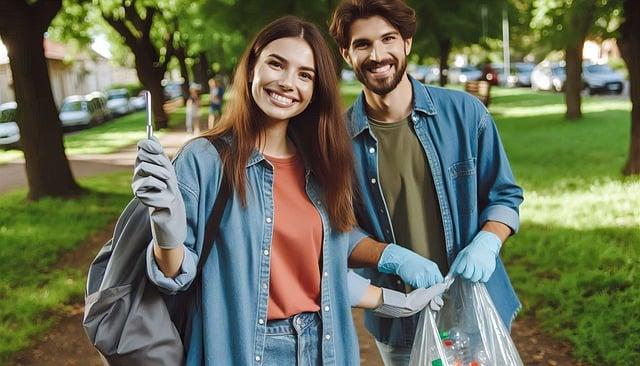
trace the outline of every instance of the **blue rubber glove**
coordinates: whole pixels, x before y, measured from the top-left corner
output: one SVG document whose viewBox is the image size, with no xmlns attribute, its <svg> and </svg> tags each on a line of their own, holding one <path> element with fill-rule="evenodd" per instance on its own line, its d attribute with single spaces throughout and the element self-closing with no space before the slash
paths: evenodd
<svg viewBox="0 0 640 366">
<path fill-rule="evenodd" d="M 496 259 L 499 253 L 502 243 L 499 237 L 493 233 L 486 231 L 480 231 L 474 238 L 469 245 L 459 252 L 451 267 L 450 272 L 453 276 L 459 275 L 473 282 L 487 282 L 495 270 L 496 264 Z"/>
<path fill-rule="evenodd" d="M 444 281 L 437 264 L 417 254 L 412 251 L 395 244 L 389 244 L 384 250 L 378 263 L 378 270 L 383 273 L 394 274 L 400 276 L 404 282 L 416 289 L 421 288 L 427 288 Z"/>
</svg>

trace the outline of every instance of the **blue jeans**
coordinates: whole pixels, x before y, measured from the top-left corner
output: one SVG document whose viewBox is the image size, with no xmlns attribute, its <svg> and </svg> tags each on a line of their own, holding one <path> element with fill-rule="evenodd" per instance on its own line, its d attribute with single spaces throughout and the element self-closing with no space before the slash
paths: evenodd
<svg viewBox="0 0 640 366">
<path fill-rule="evenodd" d="M 263 366 L 281 366 L 286 365 L 309 366 L 316 366 L 322 364 L 321 351 L 321 343 L 319 336 L 321 333 L 321 321 L 318 313 L 301 313 L 287 319 L 270 321 L 267 324 Z"/>
<path fill-rule="evenodd" d="M 411 348 L 402 348 L 388 345 L 380 342 L 376 340 L 376 344 L 381 356 L 385 366 L 405 366 L 409 365 L 410 356 L 411 352 Z"/>
</svg>

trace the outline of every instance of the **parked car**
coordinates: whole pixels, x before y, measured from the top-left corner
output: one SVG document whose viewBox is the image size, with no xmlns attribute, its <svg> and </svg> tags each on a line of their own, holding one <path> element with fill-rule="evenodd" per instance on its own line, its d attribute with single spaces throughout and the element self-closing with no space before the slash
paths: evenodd
<svg viewBox="0 0 640 366">
<path fill-rule="evenodd" d="M 624 84 L 624 79 L 622 75 L 613 71 L 607 64 L 583 64 L 583 71 L 582 75 L 585 88 L 589 94 L 604 94 L 609 93 L 620 94 L 623 92 Z"/>
<path fill-rule="evenodd" d="M 428 84 L 433 84 L 439 82 L 439 67 L 435 66 L 413 65 L 408 73 L 417 80 L 423 83 Z"/>
<path fill-rule="evenodd" d="M 566 73 L 564 63 L 556 63 L 547 61 L 543 61 L 534 67 L 531 74 L 531 88 L 535 90 L 557 91 L 558 92 L 564 90 L 564 85 L 566 78 Z"/>
<path fill-rule="evenodd" d="M 111 119 L 112 115 L 111 112 L 107 106 L 107 100 L 106 96 L 102 93 L 98 91 L 87 94 L 85 97 L 88 102 L 89 111 L 94 115 L 97 122 L 101 123 Z"/>
<path fill-rule="evenodd" d="M 457 83 L 462 84 L 468 81 L 475 81 L 480 80 L 482 76 L 482 72 L 477 67 L 473 66 L 465 66 L 463 67 L 456 67 L 449 69 L 448 73 L 449 81 L 452 83 Z"/>
<path fill-rule="evenodd" d="M 114 89 L 106 91 L 107 97 L 107 106 L 113 115 L 123 115 L 127 114 L 131 112 L 131 107 L 129 101 L 130 96 L 128 90 L 123 88 L 124 89 Z"/>
<path fill-rule="evenodd" d="M 146 108 L 146 99 L 145 95 L 143 91 L 141 91 L 138 95 L 130 98 L 129 101 L 130 105 L 133 110 L 141 110 Z"/>
<path fill-rule="evenodd" d="M 64 99 L 63 104 L 60 110 L 59 117 L 62 124 L 63 128 L 68 128 L 78 126 L 87 126 L 98 123 L 99 117 L 99 113 L 95 109 L 91 110 L 89 107 L 89 103 L 85 96 L 79 95 L 73 95 L 75 96 L 70 96 Z"/>
<path fill-rule="evenodd" d="M 182 84 L 174 81 L 168 81 L 164 86 L 165 99 L 168 101 L 179 98 L 182 98 Z"/>
<path fill-rule="evenodd" d="M 518 62 L 514 64 L 515 74 L 515 85 L 523 87 L 531 87 L 531 75 L 534 68 L 536 64 L 525 62 Z"/>
<path fill-rule="evenodd" d="M 17 122 L 17 116 L 16 112 L 17 106 L 17 102 L 8 102 L 0 105 L 0 147 L 7 148 L 14 147 L 18 147 L 20 143 L 20 134 Z"/>
</svg>

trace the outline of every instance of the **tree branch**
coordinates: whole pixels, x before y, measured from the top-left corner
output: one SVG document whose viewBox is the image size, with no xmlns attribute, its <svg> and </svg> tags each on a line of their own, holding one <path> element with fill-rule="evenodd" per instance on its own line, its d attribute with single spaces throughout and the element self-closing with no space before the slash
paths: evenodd
<svg viewBox="0 0 640 366">
<path fill-rule="evenodd" d="M 123 20 L 116 19 L 112 16 L 102 12 L 102 15 L 106 22 L 123 37 L 124 37 L 125 41 L 129 47 L 133 50 L 137 46 L 138 40 L 134 34 L 130 30 L 126 25 Z"/>
<path fill-rule="evenodd" d="M 165 46 L 166 48 L 166 52 L 164 56 L 164 60 L 162 64 L 161 65 L 163 71 L 166 71 L 168 67 L 168 64 L 175 53 L 174 39 L 175 37 L 175 30 L 170 32 L 169 38 L 166 42 Z"/>
<path fill-rule="evenodd" d="M 37 22 L 35 25 L 43 34 L 49 26 L 51 22 L 56 15 L 62 7 L 62 0 L 39 0 L 34 5 L 30 6 L 30 10 Z"/>
</svg>

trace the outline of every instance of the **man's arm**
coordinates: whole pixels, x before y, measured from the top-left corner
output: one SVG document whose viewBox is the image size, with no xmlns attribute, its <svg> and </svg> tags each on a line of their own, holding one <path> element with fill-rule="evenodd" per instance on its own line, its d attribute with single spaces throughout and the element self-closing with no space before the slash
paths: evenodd
<svg viewBox="0 0 640 366">
<path fill-rule="evenodd" d="M 356 245 L 348 259 L 348 266 L 351 268 L 377 268 L 380 259 L 384 250 L 388 244 L 379 242 L 369 237 L 365 237 Z"/>
<path fill-rule="evenodd" d="M 481 230 L 484 231 L 490 232 L 494 234 L 499 237 L 502 243 L 504 243 L 512 233 L 512 231 L 510 227 L 500 222 L 496 221 L 487 221 L 484 225 Z"/>
</svg>

